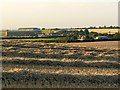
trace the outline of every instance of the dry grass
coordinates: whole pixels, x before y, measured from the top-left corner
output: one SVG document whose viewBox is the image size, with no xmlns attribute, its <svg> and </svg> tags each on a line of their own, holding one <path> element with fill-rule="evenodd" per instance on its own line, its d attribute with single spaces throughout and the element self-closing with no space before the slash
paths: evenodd
<svg viewBox="0 0 120 90">
<path fill-rule="evenodd" d="M 35 72 L 17 72 L 19 73 L 13 72 L 3 72 L 3 78 L 4 76 L 3 81 L 4 87 L 10 87 L 8 88 L 14 87 L 19 88 L 50 88 L 48 87 L 55 88 L 69 88 L 67 87 L 74 88 L 87 88 L 85 87 L 92 88 L 90 87 L 95 88 L 100 88 L 104 87 L 109 88 L 115 87 L 118 88 L 119 82 L 118 84 L 119 79 L 118 76 L 114 75 L 110 76 L 98 75 L 94 76 L 88 75 L 76 75 L 60 74 L 54 74 L 38 72 L 37 73 Z M 17 87 L 16 86 L 17 84 Z"/>
<path fill-rule="evenodd" d="M 31 42 L 11 41 L 7 40 L 9 41 L 3 41 L 2 45 L 2 49 L 3 77 L 2 76 L 3 82 L 3 87 L 15 87 L 20 85 L 24 87 L 62 87 L 60 86 L 67 87 L 114 87 L 118 87 L 119 82 L 118 81 L 118 73 L 119 75 L 118 69 L 120 65 L 118 62 L 118 56 L 119 58 L 118 52 L 120 51 L 118 47 L 118 43 L 117 41 L 107 42 L 98 42 L 78 43 L 51 43 Z M 108 80 L 111 78 L 113 80 Z"/>
<path fill-rule="evenodd" d="M 118 33 L 119 31 L 119 29 L 89 29 L 90 33 L 92 30 L 92 32 L 103 33 L 109 33 L 110 32 L 112 34 Z"/>
<path fill-rule="evenodd" d="M 118 70 L 116 69 L 103 69 L 99 68 L 101 69 L 91 68 L 79 68 L 71 67 L 73 68 L 69 67 L 63 67 L 65 68 L 60 67 L 56 67 L 58 68 L 54 67 L 50 67 L 48 68 L 44 67 L 44 69 L 42 66 L 42 69 L 39 65 L 39 67 L 35 67 L 29 68 L 24 66 L 22 67 L 18 66 L 20 67 L 16 66 L 18 67 L 5 66 L 8 68 L 4 68 L 3 72 L 26 72 L 24 71 L 29 72 L 40 72 L 52 74 L 63 74 L 78 75 L 94 75 L 92 76 L 99 75 L 106 75 L 107 76 L 116 75 L 120 74 Z"/>
</svg>

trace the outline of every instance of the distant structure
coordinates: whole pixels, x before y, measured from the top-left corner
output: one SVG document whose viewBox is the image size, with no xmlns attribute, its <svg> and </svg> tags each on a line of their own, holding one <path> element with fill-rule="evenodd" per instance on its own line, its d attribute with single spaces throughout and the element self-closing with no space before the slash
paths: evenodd
<svg viewBox="0 0 120 90">
<path fill-rule="evenodd" d="M 39 37 L 37 36 L 43 33 L 41 32 L 40 28 L 20 28 L 17 30 L 10 30 L 2 31 L 1 34 L 2 32 L 1 37 Z"/>
<path fill-rule="evenodd" d="M 94 39 L 99 40 L 110 39 L 106 36 L 98 36 Z"/>
<path fill-rule="evenodd" d="M 40 28 L 18 28 L 18 31 L 31 31 L 38 30 L 39 32 Z"/>
<path fill-rule="evenodd" d="M 7 37 L 8 35 L 7 30 L 3 31 L 0 31 L 0 37 Z"/>
</svg>

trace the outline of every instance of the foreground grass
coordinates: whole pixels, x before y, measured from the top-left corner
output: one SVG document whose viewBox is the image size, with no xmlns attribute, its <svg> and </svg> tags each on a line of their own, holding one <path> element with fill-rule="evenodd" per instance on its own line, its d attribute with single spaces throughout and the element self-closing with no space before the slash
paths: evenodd
<svg viewBox="0 0 120 90">
<path fill-rule="evenodd" d="M 4 87 L 15 88 L 35 88 L 33 87 L 38 88 L 64 88 L 62 87 L 67 88 L 78 88 L 82 87 L 83 88 L 90 87 L 88 88 L 92 87 L 96 88 L 101 87 L 102 89 L 102 87 L 106 88 L 105 87 L 109 88 L 114 87 L 118 88 L 119 83 L 118 82 L 119 79 L 118 76 L 102 76 L 98 75 L 94 76 L 86 75 L 87 76 L 81 75 L 76 75 L 60 74 L 55 74 L 43 73 L 37 72 L 39 73 L 25 72 L 14 73 L 12 72 L 13 73 L 7 72 L 3 72 L 3 79 L 2 77 L 3 83 L 3 89 Z"/>
<path fill-rule="evenodd" d="M 11 64 L 4 64 L 3 67 L 3 72 L 25 72 L 23 71 L 32 72 L 39 72 L 55 74 L 62 74 L 77 75 L 105 75 L 107 76 L 116 75 L 120 74 L 118 70 L 119 69 L 111 68 L 101 68 L 103 67 L 99 68 L 95 68 L 87 66 L 85 67 L 77 67 L 69 66 L 71 67 L 65 66 L 64 67 L 62 66 L 57 65 L 59 66 L 53 66 L 47 65 L 49 66 L 43 65 L 36 65 L 32 64 L 34 65 L 27 64 L 27 65 L 22 64 L 18 65 L 20 64 L 15 65 L 17 64 L 13 64 L 9 63 Z"/>
<path fill-rule="evenodd" d="M 104 87 L 111 88 L 115 87 L 118 88 L 119 82 L 119 72 L 118 70 L 120 65 L 118 61 L 120 61 L 118 59 L 119 55 L 118 54 L 119 50 L 117 46 L 116 42 L 109 42 L 89 43 L 51 43 L 31 42 L 12 41 L 8 40 L 10 41 L 3 41 L 2 46 L 2 53 L 3 75 L 2 80 L 3 84 L 3 88 L 35 88 L 60 88 L 64 87 L 69 88 L 77 88 L 84 87 L 82 88 L 96 87 L 94 88 L 100 87 L 100 88 Z"/>
</svg>

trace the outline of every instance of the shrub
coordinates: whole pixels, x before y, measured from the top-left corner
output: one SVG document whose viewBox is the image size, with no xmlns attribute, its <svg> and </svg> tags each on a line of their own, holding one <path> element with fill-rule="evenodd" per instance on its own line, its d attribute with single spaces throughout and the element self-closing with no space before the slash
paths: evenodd
<svg viewBox="0 0 120 90">
<path fill-rule="evenodd" d="M 113 39 L 120 39 L 120 33 L 117 33 L 113 35 Z"/>
</svg>

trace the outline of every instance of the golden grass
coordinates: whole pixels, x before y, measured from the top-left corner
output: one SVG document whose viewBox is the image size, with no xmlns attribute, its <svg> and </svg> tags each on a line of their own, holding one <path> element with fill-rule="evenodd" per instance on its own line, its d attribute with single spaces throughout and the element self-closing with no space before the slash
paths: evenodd
<svg viewBox="0 0 120 90">
<path fill-rule="evenodd" d="M 105 86 L 104 81 L 103 79 L 108 80 L 105 82 L 113 86 L 117 83 L 116 79 L 118 74 L 119 74 L 117 66 L 120 65 L 117 58 L 118 56 L 118 50 L 119 50 L 117 41 L 99 42 L 94 42 L 74 43 L 49 43 L 33 42 L 29 42 L 11 41 L 3 41 L 2 46 L 3 46 L 2 53 L 3 67 L 3 71 L 1 71 L 5 74 L 3 78 L 5 78 L 5 82 L 2 84 L 6 85 L 11 86 L 13 85 L 9 84 L 6 78 L 8 78 L 12 81 L 11 77 L 8 76 L 12 74 L 8 74 L 6 73 L 11 73 L 15 75 L 17 75 L 22 78 L 24 78 L 21 73 L 26 73 L 26 76 L 29 71 L 30 76 L 32 72 L 35 76 L 36 73 L 44 73 L 49 76 L 45 77 L 41 75 L 34 78 L 30 78 L 34 80 L 36 78 L 40 78 L 44 77 L 44 81 L 43 79 L 44 85 L 41 87 L 44 87 L 49 81 L 49 84 L 52 77 L 54 81 L 51 83 L 54 84 L 54 82 L 58 84 L 59 88 L 61 84 L 65 84 L 57 77 L 60 75 L 63 75 L 59 78 L 67 80 L 67 82 L 71 82 L 67 85 L 72 85 L 74 81 L 70 81 L 69 76 L 72 77 L 78 75 L 79 79 L 82 80 L 85 85 L 85 82 L 89 82 L 89 81 L 88 77 L 84 77 L 81 79 L 81 76 L 91 76 L 90 79 L 91 80 L 98 76 L 102 77 L 102 78 L 94 79 L 96 80 L 95 84 L 97 85 L 97 81 L 102 81 L 99 83 L 102 83 L 104 87 Z M 108 77 L 106 76 L 114 77 L 116 77 L 111 80 L 115 82 L 110 82 L 109 79 L 103 77 Z M 81 82 L 75 81 L 76 82 L 74 86 L 78 87 Z M 41 84 L 37 83 L 43 81 L 39 81 L 37 82 L 36 82 L 38 86 L 43 84 Z M 54 79 L 54 78 L 58 78 L 57 80 L 56 82 Z M 90 83 L 94 86 L 92 82 L 94 81 L 90 81 Z M 21 83 L 15 83 L 15 86 Z M 64 75 L 68 79 L 63 78 Z M 17 77 L 13 77 L 13 81 L 15 78 L 19 78 Z M 89 83 L 87 83 L 86 87 L 88 87 Z M 50 79 L 47 82 L 46 79 Z M 29 86 L 29 84 L 31 83 L 27 82 Z M 26 77 L 28 77 L 24 79 L 26 79 L 29 77 L 25 76 Z M 84 78 L 86 81 L 84 82 Z"/>
<path fill-rule="evenodd" d="M 116 69 L 102 69 L 88 68 L 66 68 L 68 69 L 64 68 L 60 68 L 59 66 L 59 69 L 52 69 L 46 68 L 48 69 L 43 68 L 41 69 L 37 68 L 39 69 L 33 68 L 30 69 L 26 68 L 11 68 L 6 70 L 5 68 L 3 71 L 4 72 L 22 72 L 26 71 L 31 72 L 40 72 L 44 73 L 57 74 L 63 74 L 78 75 L 106 75 L 107 76 L 116 75 L 120 74 L 120 72 Z"/>
<path fill-rule="evenodd" d="M 119 32 L 119 29 L 89 29 L 90 32 L 94 32 L 101 33 L 107 33 L 114 34 Z"/>
</svg>

